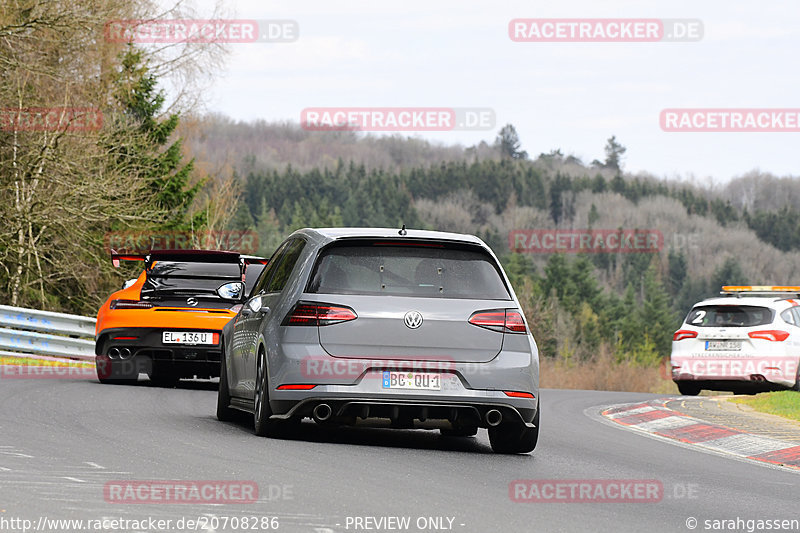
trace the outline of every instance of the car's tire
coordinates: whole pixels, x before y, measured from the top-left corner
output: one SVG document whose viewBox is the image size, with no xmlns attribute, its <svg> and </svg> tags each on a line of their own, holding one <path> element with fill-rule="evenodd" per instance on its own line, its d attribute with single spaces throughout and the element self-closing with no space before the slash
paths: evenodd
<svg viewBox="0 0 800 533">
<path fill-rule="evenodd" d="M 502 423 L 498 426 L 489 428 L 489 438 L 492 449 L 495 453 L 510 454 L 515 454 L 528 453 L 534 450 L 538 442 L 541 402 L 532 423 L 536 426 L 534 428 L 530 428 L 521 423 Z"/>
<path fill-rule="evenodd" d="M 478 426 L 466 426 L 462 427 L 458 427 L 448 428 L 440 428 L 439 430 L 441 435 L 445 437 L 471 437 L 476 435 L 478 430 Z"/>
<path fill-rule="evenodd" d="M 264 437 L 274 436 L 278 427 L 277 421 L 271 420 L 272 412 L 269 403 L 269 398 L 268 389 L 269 385 L 266 355 L 262 348 L 258 353 L 255 386 L 254 409 L 254 428 L 256 435 Z"/>
<path fill-rule="evenodd" d="M 675 381 L 677 387 L 681 395 L 688 396 L 697 396 L 700 392 L 702 388 L 700 384 L 694 382 L 688 381 Z"/>
<path fill-rule="evenodd" d="M 230 394 L 227 376 L 227 365 L 224 348 L 224 340 L 220 338 L 221 354 L 220 359 L 221 363 L 220 370 L 220 380 L 218 390 L 217 407 L 216 414 L 219 421 L 234 421 L 238 412 L 230 407 Z"/>
<path fill-rule="evenodd" d="M 797 371 L 796 380 L 794 385 L 791 390 L 795 391 L 800 392 L 800 361 L 798 361 L 797 366 Z"/>
</svg>

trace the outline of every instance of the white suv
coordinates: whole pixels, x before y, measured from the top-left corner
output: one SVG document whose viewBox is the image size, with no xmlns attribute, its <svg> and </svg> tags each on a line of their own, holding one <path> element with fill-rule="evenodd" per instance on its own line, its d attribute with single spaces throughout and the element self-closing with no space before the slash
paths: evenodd
<svg viewBox="0 0 800 533">
<path fill-rule="evenodd" d="M 697 395 L 702 389 L 741 392 L 790 388 L 800 391 L 800 286 L 724 286 L 720 297 L 708 299 L 696 304 L 688 314 L 681 327 L 673 336 L 671 359 L 672 378 L 683 395 Z"/>
</svg>

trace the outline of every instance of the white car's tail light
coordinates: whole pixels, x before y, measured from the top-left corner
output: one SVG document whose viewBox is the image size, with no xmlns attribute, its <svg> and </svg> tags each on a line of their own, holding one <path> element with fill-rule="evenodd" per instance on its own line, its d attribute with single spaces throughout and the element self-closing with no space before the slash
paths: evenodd
<svg viewBox="0 0 800 533">
<path fill-rule="evenodd" d="M 691 338 L 696 338 L 698 334 L 696 331 L 688 330 L 679 330 L 674 333 L 672 341 L 678 341 Z"/>
<path fill-rule="evenodd" d="M 774 342 L 780 342 L 786 340 L 790 335 L 788 332 L 780 330 L 765 330 L 761 331 L 756 331 L 748 333 L 748 337 L 755 339 L 762 339 Z"/>
</svg>

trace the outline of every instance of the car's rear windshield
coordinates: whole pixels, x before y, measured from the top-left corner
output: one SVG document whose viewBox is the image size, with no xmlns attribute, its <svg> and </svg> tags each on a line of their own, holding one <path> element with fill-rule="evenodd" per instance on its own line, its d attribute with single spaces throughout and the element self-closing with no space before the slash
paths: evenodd
<svg viewBox="0 0 800 533">
<path fill-rule="evenodd" d="M 765 325 L 771 323 L 774 318 L 774 311 L 766 307 L 742 305 L 708 305 L 694 307 L 687 316 L 686 321 L 688 325 L 700 327 L 747 327 Z"/>
<path fill-rule="evenodd" d="M 159 261 L 153 265 L 147 276 L 142 288 L 142 293 L 199 294 L 205 293 L 213 295 L 218 287 L 226 283 L 241 280 L 240 268 L 238 264 L 232 263 L 173 262 L 165 261 Z"/>
<path fill-rule="evenodd" d="M 330 294 L 383 295 L 442 298 L 508 300 L 510 296 L 494 260 L 488 253 L 475 246 L 454 246 L 432 243 L 373 243 L 335 245 L 324 250 L 318 259 L 308 287 L 308 292 Z"/>
</svg>

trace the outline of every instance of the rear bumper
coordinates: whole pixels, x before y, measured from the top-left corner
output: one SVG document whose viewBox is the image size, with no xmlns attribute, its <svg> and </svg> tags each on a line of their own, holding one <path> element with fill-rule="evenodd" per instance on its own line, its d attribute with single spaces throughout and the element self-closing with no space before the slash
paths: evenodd
<svg viewBox="0 0 800 533">
<path fill-rule="evenodd" d="M 96 355 L 108 355 L 113 364 L 119 364 L 125 361 L 133 362 L 141 372 L 149 374 L 153 371 L 170 371 L 181 377 L 191 377 L 195 375 L 203 377 L 219 377 L 221 349 L 219 343 L 220 331 L 203 328 L 144 327 L 134 328 L 114 328 L 101 331 L 96 343 Z M 186 345 L 166 344 L 162 342 L 162 332 L 175 330 L 185 331 L 208 332 L 217 335 L 217 343 L 212 345 Z"/>
<path fill-rule="evenodd" d="M 319 386 L 309 391 L 270 391 L 270 405 L 277 418 L 302 417 L 312 417 L 316 405 L 327 404 L 335 417 L 380 418 L 409 421 L 444 420 L 483 427 L 487 412 L 493 409 L 500 411 L 505 421 L 521 422 L 531 427 L 538 408 L 538 398 L 512 398 L 499 391 L 473 390 L 464 395 L 449 395 L 437 393 L 422 394 L 417 391 L 413 393 L 393 391 L 382 394 L 356 394 L 352 387 L 338 386 Z"/>
</svg>

